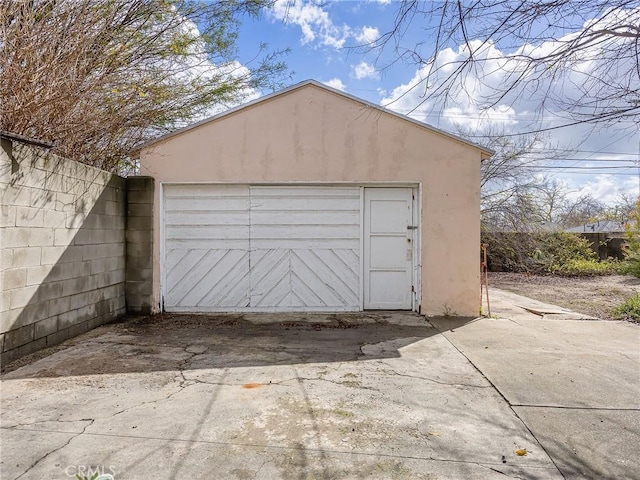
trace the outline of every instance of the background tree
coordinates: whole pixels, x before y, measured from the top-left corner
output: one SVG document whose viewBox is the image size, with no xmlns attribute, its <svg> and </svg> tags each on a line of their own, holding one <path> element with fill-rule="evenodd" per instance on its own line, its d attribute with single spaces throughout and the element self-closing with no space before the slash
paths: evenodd
<svg viewBox="0 0 640 480">
<path fill-rule="evenodd" d="M 627 118 L 637 118 L 640 111 L 640 68 L 638 47 L 640 40 L 640 6 L 637 0 L 495 0 L 467 2 L 446 0 L 439 2 L 413 0 L 398 2 L 394 28 L 370 44 L 363 47 L 367 51 L 378 49 L 393 49 L 395 54 L 392 62 L 403 61 L 427 67 L 420 83 L 415 87 L 424 90 L 421 104 L 436 100 L 441 104 L 454 100 L 467 88 L 469 76 L 486 88 L 475 87 L 469 96 L 481 106 L 486 108 L 497 105 L 508 96 L 511 101 L 544 89 L 541 112 L 550 104 L 569 115 L 575 122 L 612 123 Z M 432 42 L 408 43 L 404 35 L 410 27 L 422 29 L 421 38 L 430 38 Z M 484 82 L 485 78 L 499 71 L 501 76 L 500 84 Z M 571 85 L 569 97 L 565 88 L 561 93 L 553 90 L 553 85 Z M 488 92 L 478 99 L 477 91 Z"/>
<path fill-rule="evenodd" d="M 240 65 L 234 58 L 239 23 L 244 15 L 258 15 L 268 2 L 264 0 L 219 0 L 212 2 L 181 0 L 46 0 L 34 1 L 0 0 L 0 129 L 54 142 L 57 154 L 106 169 L 118 169 L 128 160 L 131 152 L 140 143 L 240 101 L 260 88 L 276 88 L 285 71 L 285 65 L 279 61 L 279 52 L 267 53 L 265 44 L 257 47 L 253 65 Z"/>
</svg>

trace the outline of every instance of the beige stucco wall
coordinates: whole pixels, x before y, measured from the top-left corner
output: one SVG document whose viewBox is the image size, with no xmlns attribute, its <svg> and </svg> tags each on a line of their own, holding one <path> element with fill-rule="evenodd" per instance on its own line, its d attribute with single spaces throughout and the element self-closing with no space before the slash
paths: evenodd
<svg viewBox="0 0 640 480">
<path fill-rule="evenodd" d="M 481 151 L 477 148 L 343 96 L 311 84 L 287 92 L 247 107 L 151 146 L 141 152 L 141 175 L 153 176 L 157 182 L 219 182 L 242 183 L 315 182 L 392 182 L 421 183 L 422 189 L 422 313 L 438 315 L 448 312 L 460 315 L 476 315 L 479 310 L 479 253 L 480 231 L 479 215 Z M 160 262 L 160 188 L 156 188 L 154 220 L 155 266 Z M 154 298 L 158 306 L 160 297 L 160 272 L 156 267 L 154 274 Z"/>
</svg>

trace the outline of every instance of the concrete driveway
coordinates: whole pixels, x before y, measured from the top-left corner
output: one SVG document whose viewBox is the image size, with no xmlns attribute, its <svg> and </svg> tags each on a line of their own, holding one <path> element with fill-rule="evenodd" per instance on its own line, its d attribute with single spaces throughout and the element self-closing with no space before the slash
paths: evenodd
<svg viewBox="0 0 640 480">
<path fill-rule="evenodd" d="M 6 479 L 72 478 L 77 474 L 89 477 L 97 472 L 112 474 L 114 479 L 251 478 L 323 479 L 342 478 L 552 479 L 567 476 L 602 478 L 637 478 L 640 474 L 633 455 L 638 442 L 638 328 L 634 325 L 583 321 L 544 320 L 539 314 L 527 320 L 477 320 L 425 319 L 413 314 L 384 313 L 344 315 L 263 315 L 169 316 L 133 319 L 94 330 L 5 373 L 2 383 L 1 478 Z M 603 382 L 601 395 L 587 393 L 586 385 Z M 583 364 L 567 365 L 574 354 L 590 360 Z M 599 362 L 588 355 L 595 345 Z M 566 372 L 575 371 L 573 387 Z M 559 368 L 551 379 L 550 363 Z M 598 324 L 597 339 L 589 329 Z M 572 330 L 567 326 L 570 322 L 581 322 Z M 566 409 L 569 397 L 575 404 Z"/>
</svg>

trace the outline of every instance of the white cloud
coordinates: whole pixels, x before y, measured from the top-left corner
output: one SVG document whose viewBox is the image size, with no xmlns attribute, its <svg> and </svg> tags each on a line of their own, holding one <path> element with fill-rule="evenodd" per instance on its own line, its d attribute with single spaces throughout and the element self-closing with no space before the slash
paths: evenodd
<svg viewBox="0 0 640 480">
<path fill-rule="evenodd" d="M 378 29 L 374 27 L 364 26 L 360 32 L 355 34 L 354 37 L 357 42 L 361 44 L 368 44 L 373 42 L 379 38 L 380 34 Z"/>
<path fill-rule="evenodd" d="M 344 91 L 346 87 L 342 80 L 338 78 L 334 78 L 324 82 L 323 83 L 329 86 L 338 90 Z"/>
<path fill-rule="evenodd" d="M 611 79 L 596 72 L 598 55 L 596 50 L 584 53 L 584 57 L 571 59 L 571 68 L 564 82 L 556 81 L 552 74 L 540 76 L 536 88 L 511 90 L 495 106 L 489 101 L 496 90 L 506 85 L 523 71 L 523 64 L 516 55 L 525 53 L 532 56 L 542 56 L 557 47 L 557 43 L 545 42 L 536 46 L 524 45 L 511 53 L 502 51 L 492 43 L 483 44 L 474 57 L 484 59 L 452 85 L 451 95 L 445 100 L 439 97 L 429 98 L 428 94 L 436 89 L 467 56 L 466 47 L 448 48 L 438 51 L 433 62 L 417 69 L 409 81 L 391 90 L 380 102 L 383 106 L 454 132 L 458 124 L 470 130 L 490 129 L 514 134 L 540 129 L 557 127 L 571 122 L 564 110 L 566 103 L 579 102 L 583 93 L 577 87 L 599 90 Z M 574 155 L 566 154 L 570 158 L 576 157 L 576 162 L 544 162 L 556 168 L 545 171 L 549 176 L 567 181 L 578 194 L 589 193 L 603 202 L 610 202 L 623 191 L 638 195 L 638 176 L 621 175 L 631 170 L 616 169 L 605 175 L 596 175 L 600 170 L 557 169 L 561 166 L 600 167 L 606 164 L 599 162 L 588 163 L 587 159 L 606 159 L 605 151 L 627 152 L 626 163 L 606 163 L 607 166 L 629 166 L 629 152 L 638 152 L 638 127 L 632 122 L 623 122 L 607 128 L 585 124 L 551 130 L 544 134 L 548 145 L 579 152 Z M 625 64 L 612 64 L 610 76 L 629 67 Z M 471 41 L 472 48 L 481 46 L 477 41 Z M 612 42 L 626 42 L 625 38 L 616 38 Z M 560 40 L 568 40 L 574 33 Z"/>
<path fill-rule="evenodd" d="M 377 78 L 378 74 L 373 66 L 364 61 L 363 61 L 358 64 L 354 66 L 352 66 L 353 74 L 357 80 L 367 78 Z"/>
<path fill-rule="evenodd" d="M 335 25 L 329 17 L 328 12 L 315 3 L 302 0 L 277 0 L 272 7 L 272 13 L 277 19 L 282 21 L 286 24 L 294 24 L 299 26 L 302 31 L 302 44 L 307 44 L 316 41 L 325 46 L 337 48 L 341 48 L 347 39 L 351 34 L 351 30 L 347 25 L 339 26 Z"/>
<path fill-rule="evenodd" d="M 574 201 L 578 199 L 583 195 L 590 195 L 608 205 L 614 205 L 620 198 L 621 194 L 626 194 L 632 197 L 638 195 L 638 182 L 637 177 L 632 176 L 626 177 L 621 177 L 626 179 L 621 181 L 620 177 L 607 174 L 601 174 L 583 181 L 574 177 L 565 177 L 564 181 L 570 190 L 568 198 Z"/>
<path fill-rule="evenodd" d="M 301 44 L 316 44 L 337 49 L 342 48 L 349 39 L 360 44 L 366 44 L 375 41 L 379 36 L 379 30 L 373 26 L 353 27 L 346 24 L 338 25 L 331 18 L 328 10 L 322 7 L 326 4 L 313 0 L 276 0 L 270 10 L 272 17 L 289 25 L 298 25 L 302 33 Z"/>
</svg>

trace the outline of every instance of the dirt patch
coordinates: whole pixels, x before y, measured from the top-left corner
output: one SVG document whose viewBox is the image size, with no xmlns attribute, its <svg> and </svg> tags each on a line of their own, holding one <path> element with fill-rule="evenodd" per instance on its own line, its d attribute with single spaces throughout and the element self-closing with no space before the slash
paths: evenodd
<svg viewBox="0 0 640 480">
<path fill-rule="evenodd" d="M 489 288 L 494 287 L 573 310 L 577 312 L 607 320 L 615 320 L 612 315 L 613 310 L 627 298 L 640 290 L 640 278 L 619 275 L 591 277 L 566 277 L 547 275 L 536 275 L 520 273 L 489 272 Z"/>
</svg>

